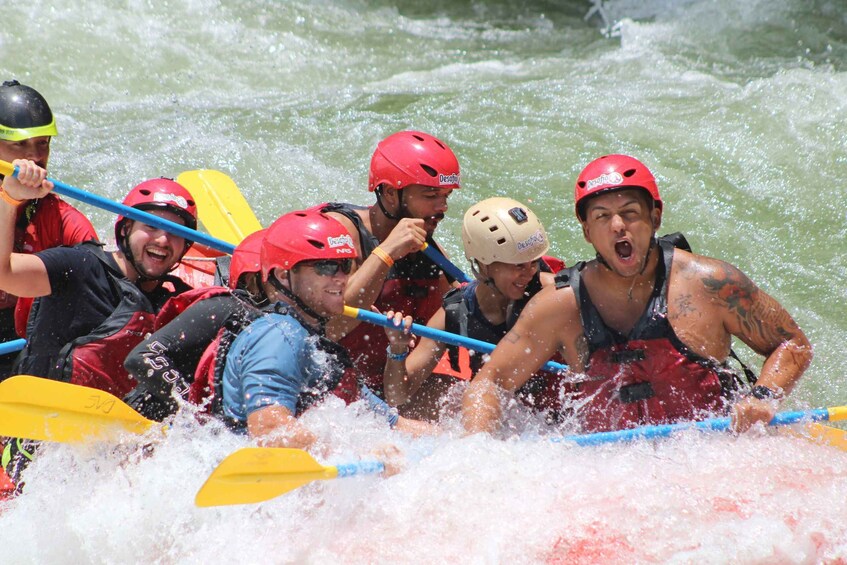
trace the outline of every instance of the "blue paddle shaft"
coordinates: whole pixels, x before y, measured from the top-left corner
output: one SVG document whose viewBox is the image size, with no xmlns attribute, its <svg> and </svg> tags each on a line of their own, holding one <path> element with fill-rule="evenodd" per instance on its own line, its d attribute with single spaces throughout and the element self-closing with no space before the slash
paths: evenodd
<svg viewBox="0 0 847 565">
<path fill-rule="evenodd" d="M 489 353 L 495 349 L 495 345 L 487 342 L 429 327 L 421 324 L 413 323 L 410 329 L 412 334 L 432 339 L 436 341 L 456 346 L 462 346 L 478 352 Z M 374 324 L 397 329 L 393 322 L 387 319 L 385 315 L 376 313 L 361 309 L 357 309 L 356 318 Z M 560 372 L 567 371 L 567 366 L 549 360 L 543 368 L 552 372 Z"/>
<path fill-rule="evenodd" d="M 16 339 L 6 342 L 0 343 L 0 355 L 4 355 L 15 352 L 20 351 L 24 347 L 26 343 L 25 339 Z"/>
<path fill-rule="evenodd" d="M 555 442 L 573 442 L 583 446 L 633 441 L 642 439 L 665 438 L 677 432 L 691 429 L 705 432 L 722 431 L 728 430 L 732 419 L 725 417 L 708 419 L 701 421 L 663 425 L 645 426 L 631 429 L 596 433 L 581 435 L 573 435 L 551 439 Z M 815 409 L 806 411 L 782 412 L 776 414 L 768 425 L 777 426 L 794 424 L 803 421 L 824 421 L 829 420 L 829 413 L 827 409 Z"/>
<path fill-rule="evenodd" d="M 385 468 L 383 463 L 379 461 L 362 461 L 364 462 L 336 465 L 337 475 L 339 478 L 355 476 L 356 475 L 378 474 L 383 472 Z"/>
<path fill-rule="evenodd" d="M 189 228 L 147 212 L 121 204 L 50 178 L 48 178 L 55 186 L 54 191 L 59 194 L 71 197 L 81 201 L 164 230 L 184 238 L 207 246 L 222 252 L 231 254 L 236 247 L 230 243 Z M 13 175 L 17 175 L 18 170 L 16 166 Z"/>
<path fill-rule="evenodd" d="M 473 280 L 451 262 L 433 246 L 428 245 L 423 248 L 423 253 L 432 261 L 448 274 L 460 282 L 467 283 L 471 282 Z"/>
</svg>

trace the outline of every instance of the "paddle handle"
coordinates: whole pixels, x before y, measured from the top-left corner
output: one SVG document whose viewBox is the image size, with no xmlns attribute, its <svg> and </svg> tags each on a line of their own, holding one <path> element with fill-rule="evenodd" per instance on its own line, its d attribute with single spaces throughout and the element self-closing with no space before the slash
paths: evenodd
<svg viewBox="0 0 847 565">
<path fill-rule="evenodd" d="M 448 345 L 461 346 L 478 352 L 489 353 L 495 349 L 495 345 L 490 343 L 419 324 L 413 323 L 410 329 L 412 334 L 428 338 Z M 345 306 L 343 315 L 384 327 L 397 328 L 392 321 L 387 319 L 385 315 L 372 312 L 363 309 Z M 560 372 L 567 371 L 567 365 L 549 361 L 543 367 L 547 370 L 553 372 Z"/>
<path fill-rule="evenodd" d="M 95 206 L 167 231 L 183 238 L 203 244 L 222 252 L 231 254 L 236 247 L 230 243 L 189 228 L 144 211 L 115 202 L 48 177 L 55 187 L 53 192 L 70 197 Z M 0 160 L 0 173 L 16 176 L 19 170 L 8 162 Z"/>
<path fill-rule="evenodd" d="M 0 355 L 4 355 L 22 350 L 26 343 L 25 339 L 21 339 L 23 338 L 0 343 Z"/>
<path fill-rule="evenodd" d="M 730 427 L 731 421 L 729 417 L 707 419 L 702 421 L 663 425 L 645 426 L 624 430 L 565 436 L 560 438 L 551 438 L 555 442 L 572 442 L 583 446 L 635 441 L 641 439 L 650 439 L 667 437 L 680 431 L 693 429 L 700 431 L 727 431 Z M 847 419 L 847 407 L 836 407 L 807 410 L 803 411 L 793 411 L 777 413 L 770 422 L 769 426 L 780 426 L 793 424 L 803 421 L 821 421 Z"/>
<path fill-rule="evenodd" d="M 342 464 L 336 466 L 337 476 L 339 478 L 351 477 L 358 475 L 378 474 L 383 472 L 386 468 L 382 462 L 373 460 L 375 461 L 364 461 L 356 463 Z"/>
<path fill-rule="evenodd" d="M 464 283 L 468 283 L 473 280 L 435 248 L 426 243 L 425 242 L 421 250 L 429 259 L 457 281 Z"/>
</svg>

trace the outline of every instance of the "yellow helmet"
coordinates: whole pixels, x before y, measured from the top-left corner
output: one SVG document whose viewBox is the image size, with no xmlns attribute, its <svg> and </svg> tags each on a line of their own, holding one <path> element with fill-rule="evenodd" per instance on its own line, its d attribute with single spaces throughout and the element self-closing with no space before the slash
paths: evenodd
<svg viewBox="0 0 847 565">
<path fill-rule="evenodd" d="M 472 206 L 464 215 L 462 237 L 466 257 L 471 261 L 475 260 L 486 265 L 496 262 L 511 264 L 521 264 L 539 259 L 549 249 L 549 240 L 542 224 L 531 210 L 519 202 L 510 198 L 494 197 L 482 201 Z"/>
</svg>

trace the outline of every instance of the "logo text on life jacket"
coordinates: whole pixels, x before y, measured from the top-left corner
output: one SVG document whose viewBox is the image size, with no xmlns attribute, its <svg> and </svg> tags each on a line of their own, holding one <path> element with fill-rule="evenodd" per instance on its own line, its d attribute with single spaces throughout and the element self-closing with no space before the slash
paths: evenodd
<svg viewBox="0 0 847 565">
<path fill-rule="evenodd" d="M 439 174 L 439 185 L 459 184 L 460 180 L 460 173 L 455 173 L 449 175 Z"/>
<path fill-rule="evenodd" d="M 344 253 L 349 253 L 353 248 L 353 242 L 352 238 L 349 234 L 346 234 L 335 237 L 328 237 L 327 241 L 330 248 L 335 249 L 341 247 L 346 247 L 350 249 L 337 251 Z"/>
<path fill-rule="evenodd" d="M 172 203 L 176 204 L 179 208 L 188 209 L 188 204 L 187 200 L 183 197 L 172 193 L 153 193 L 153 199 L 155 202 Z"/>
<path fill-rule="evenodd" d="M 517 242 L 517 250 L 522 251 L 534 247 L 540 247 L 544 245 L 545 241 L 545 235 L 540 229 L 526 239 Z"/>
<path fill-rule="evenodd" d="M 605 173 L 593 179 L 587 181 L 586 186 L 586 190 L 590 190 L 601 185 L 619 185 L 623 183 L 623 178 L 621 174 L 617 172 L 613 172 L 611 173 Z"/>
</svg>

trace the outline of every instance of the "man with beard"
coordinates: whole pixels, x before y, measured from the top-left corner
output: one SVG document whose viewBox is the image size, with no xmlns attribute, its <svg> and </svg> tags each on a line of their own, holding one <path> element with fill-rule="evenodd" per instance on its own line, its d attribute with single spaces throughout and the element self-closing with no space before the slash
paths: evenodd
<svg viewBox="0 0 847 565">
<path fill-rule="evenodd" d="M 433 136 L 419 131 L 401 131 L 381 140 L 372 156 L 369 173 L 369 190 L 376 194 L 376 204 L 369 207 L 333 203 L 321 206 L 321 210 L 340 221 L 352 235 L 360 262 L 350 278 L 344 298 L 349 306 L 368 308 L 373 305 L 381 311 L 393 310 L 412 316 L 415 322 L 424 323 L 440 308 L 442 295 L 451 288 L 451 282 L 436 264 L 420 252 L 424 243 L 437 247 L 432 235 L 448 208 L 447 200 L 453 190 L 460 187 L 459 163 L 451 148 Z M 365 384 L 381 396 L 383 389 L 383 372 L 387 357 L 388 341 L 382 329 L 368 324 L 357 325 L 357 321 L 348 319 L 333 323 L 327 334 L 336 338 L 344 336 L 339 342 L 349 350 L 354 363 L 365 377 Z M 432 378 L 403 409 L 412 417 L 428 417 L 450 383 Z M 349 373 L 336 393 L 347 399 L 359 388 Z"/>
<path fill-rule="evenodd" d="M 45 170 L 31 160 L 13 160 L 19 175 L 6 177 L 0 186 L 0 289 L 18 296 L 36 298 L 27 326 L 28 342 L 13 371 L 97 388 L 122 397 L 136 385 L 122 365 L 127 353 L 151 331 L 155 314 L 169 296 L 187 289 L 186 284 L 169 274 L 193 243 L 154 226 L 119 216 L 114 226 L 118 250 L 108 253 L 97 242 L 85 242 L 73 247 L 52 248 L 33 254 L 15 253 L 13 247 L 15 222 L 19 208 L 31 199 L 43 199 L 53 188 Z M 125 205 L 149 212 L 166 220 L 196 229 L 196 206 L 187 189 L 170 179 L 154 179 L 143 182 L 132 189 L 124 200 Z M 11 478 L 17 482 L 22 468 L 32 457 L 32 446 L 14 438 L 7 444 L 2 460 Z"/>
<path fill-rule="evenodd" d="M 626 155 L 608 155 L 591 162 L 579 176 L 575 188 L 576 211 L 586 241 L 593 245 L 598 256 L 557 276 L 556 286 L 543 289 L 526 307 L 517 323 L 498 345 L 492 357 L 466 391 L 463 400 L 463 421 L 468 432 L 493 431 L 500 418 L 500 395 L 503 390 L 513 392 L 545 361 L 558 350 L 574 373 L 585 375 L 575 398 L 576 414 L 585 431 L 593 432 L 698 419 L 730 410 L 735 431 L 745 431 L 757 422 L 770 422 L 783 396 L 790 392 L 811 361 L 813 347 L 785 309 L 734 266 L 719 260 L 692 254 L 656 237 L 664 207 L 653 175 L 640 161 Z M 732 335 L 766 358 L 756 385 L 747 388 L 726 366 Z"/>
</svg>

